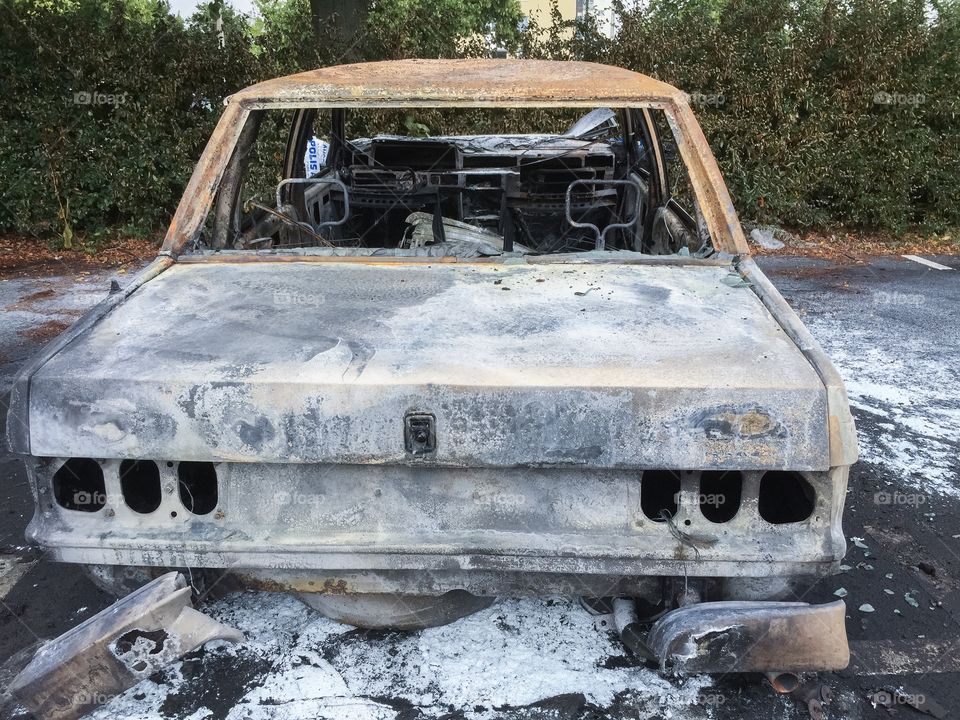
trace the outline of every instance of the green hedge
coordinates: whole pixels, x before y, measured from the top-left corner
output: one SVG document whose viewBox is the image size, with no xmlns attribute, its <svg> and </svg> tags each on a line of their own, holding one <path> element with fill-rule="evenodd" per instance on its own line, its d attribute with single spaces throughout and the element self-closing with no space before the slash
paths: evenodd
<svg viewBox="0 0 960 720">
<path fill-rule="evenodd" d="M 586 23 L 518 30 L 515 0 L 495 0 L 465 5 L 452 0 L 378 0 L 365 18 L 356 38 L 341 38 L 331 24 L 321 46 L 311 40 L 308 0 L 262 0 L 262 18 L 253 24 L 225 9 L 220 38 L 209 6 L 184 23 L 159 0 L 0 0 L 0 230 L 69 240 L 74 230 L 88 237 L 117 232 L 147 235 L 163 229 L 218 116 L 224 96 L 257 80 L 337 62 L 415 56 L 448 56 L 486 52 L 474 29 L 481 26 L 512 53 L 527 56 L 591 59 L 635 69 L 671 82 L 689 92 L 743 219 L 797 226 L 842 226 L 897 232 L 913 229 L 940 231 L 960 226 L 960 9 L 955 1 L 932 4 L 918 0 L 794 0 L 655 0 L 642 10 L 620 8 L 621 31 L 611 41 Z"/>
<path fill-rule="evenodd" d="M 673 2 L 656 0 L 646 13 L 625 13 L 621 34 L 601 55 L 612 63 L 651 72 L 689 92 L 743 217 L 798 226 L 842 225 L 899 232 L 912 227 L 938 231 L 960 224 L 960 6 L 953 2 L 940 4 L 938 17 L 928 16 L 925 1 L 853 0 L 847 3 L 764 0 L 757 2 Z"/>
</svg>

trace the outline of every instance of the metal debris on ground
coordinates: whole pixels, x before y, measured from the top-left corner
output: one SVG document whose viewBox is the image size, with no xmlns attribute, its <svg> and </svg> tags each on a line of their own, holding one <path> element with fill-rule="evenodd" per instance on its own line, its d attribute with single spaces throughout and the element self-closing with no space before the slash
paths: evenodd
<svg viewBox="0 0 960 720">
<path fill-rule="evenodd" d="M 789 694 L 796 699 L 805 704 L 812 720 L 825 720 L 826 716 L 824 706 L 830 703 L 833 698 L 833 693 L 830 687 L 826 685 L 815 681 L 811 683 L 799 686 Z"/>
<path fill-rule="evenodd" d="M 776 239 L 774 235 L 778 228 L 767 226 L 754 228 L 750 233 L 750 239 L 756 244 L 765 249 L 772 250 L 782 249 L 785 244 L 780 240 Z"/>
<path fill-rule="evenodd" d="M 846 668 L 849 661 L 849 650 L 844 629 L 845 603 L 839 600 L 825 605 L 785 602 L 737 601 L 706 602 L 679 608 L 667 613 L 654 624 L 647 638 L 647 644 L 663 669 L 670 668 L 674 673 L 763 672 L 796 679 L 796 672 Z M 795 685 L 780 692 L 792 690 Z"/>
<path fill-rule="evenodd" d="M 150 582 L 39 649 L 34 657 L 10 685 L 10 690 L 32 714 L 44 720 L 73 720 L 151 675 L 165 665 L 213 640 L 244 641 L 241 633 L 208 617 L 191 607 L 191 590 L 181 573 L 170 572 Z"/>
</svg>

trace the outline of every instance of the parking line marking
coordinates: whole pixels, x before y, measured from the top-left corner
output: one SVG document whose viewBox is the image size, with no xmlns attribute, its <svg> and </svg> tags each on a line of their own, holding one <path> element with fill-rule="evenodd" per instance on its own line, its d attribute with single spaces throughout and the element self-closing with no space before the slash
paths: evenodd
<svg viewBox="0 0 960 720">
<path fill-rule="evenodd" d="M 954 268 L 914 255 L 908 255 L 901 255 L 904 258 L 929 267 L 939 270 L 951 270 Z"/>
<path fill-rule="evenodd" d="M 860 676 L 883 675 L 910 675 L 960 672 L 960 642 L 916 640 L 853 641 L 849 643 L 851 652 L 851 662 L 847 672 Z"/>
</svg>

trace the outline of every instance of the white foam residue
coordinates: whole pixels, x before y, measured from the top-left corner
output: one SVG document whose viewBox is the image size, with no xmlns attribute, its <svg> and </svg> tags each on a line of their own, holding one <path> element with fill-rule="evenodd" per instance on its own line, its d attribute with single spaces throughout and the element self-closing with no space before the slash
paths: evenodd
<svg viewBox="0 0 960 720">
<path fill-rule="evenodd" d="M 267 652 L 290 643 L 318 615 L 294 596 L 281 593 L 244 592 L 234 594 L 209 606 L 205 611 L 219 621 L 241 631 L 246 639 L 244 646 L 249 649 Z M 229 652 L 233 645 L 226 644 L 224 650 Z"/>
<path fill-rule="evenodd" d="M 502 600 L 492 607 L 449 625 L 407 635 L 398 634 L 383 642 L 370 642 L 364 637 L 340 644 L 333 662 L 353 696 L 400 698 L 423 710 L 434 707 L 441 715 L 453 707 L 472 717 L 486 717 L 497 707 L 527 705 L 559 695 L 581 692 L 589 702 L 607 707 L 617 694 L 633 689 L 650 698 L 650 703 L 679 706 L 696 704 L 706 680 L 697 678 L 678 684 L 644 668 L 607 669 L 602 664 L 612 656 L 621 656 L 625 652 L 617 639 L 595 628 L 589 615 L 573 600 Z M 314 678 L 311 686 L 300 688 L 309 698 L 325 685 L 337 689 L 327 676 Z M 265 691 L 281 690 L 286 680 L 282 676 L 264 683 Z M 302 653 L 304 643 L 313 646 L 307 633 L 292 652 Z"/>
<path fill-rule="evenodd" d="M 163 717 L 160 711 L 169 694 L 177 692 L 183 683 L 183 677 L 180 671 L 180 664 L 176 663 L 165 671 L 163 683 L 159 683 L 151 679 L 144 680 L 84 716 L 84 720 L 144 720 Z M 199 719 L 205 716 L 194 713 L 194 717 Z"/>
<path fill-rule="evenodd" d="M 832 359 L 843 377 L 852 406 L 862 421 L 870 420 L 869 431 L 859 433 L 860 459 L 885 468 L 893 478 L 893 484 L 914 490 L 960 497 L 960 477 L 957 460 L 960 449 L 960 374 L 955 363 L 946 362 L 941 348 L 931 346 L 926 336 L 901 333 L 896 336 L 850 332 L 849 319 L 815 315 L 804 321 Z"/>
<path fill-rule="evenodd" d="M 534 599 L 502 600 L 487 609 L 449 625 L 413 633 L 364 633 L 328 620 L 290 596 L 245 591 L 204 608 L 209 614 L 242 630 L 248 638 L 242 647 L 221 643 L 208 645 L 202 662 L 214 662 L 225 653 L 252 652 L 269 660 L 269 669 L 248 686 L 246 694 L 228 711 L 227 720 L 394 720 L 405 707 L 415 707 L 422 718 L 438 718 L 457 711 L 470 720 L 490 720 L 502 716 L 504 707 L 521 707 L 561 695 L 582 694 L 589 703 L 608 708 L 618 696 L 629 696 L 631 708 L 668 718 L 712 716 L 712 709 L 701 702 L 711 681 L 706 675 L 674 680 L 642 667 L 620 667 L 620 662 L 607 663 L 628 653 L 616 637 L 598 627 L 574 599 Z M 145 681 L 89 716 L 96 720 L 164 717 L 160 709 L 169 693 L 186 692 L 177 664 L 173 665 L 167 683 Z M 206 720 L 209 711 L 201 707 L 189 720 Z"/>
<path fill-rule="evenodd" d="M 184 719 L 187 720 L 208 720 L 214 716 L 214 713 L 210 710 L 206 708 L 201 708 Z"/>
</svg>

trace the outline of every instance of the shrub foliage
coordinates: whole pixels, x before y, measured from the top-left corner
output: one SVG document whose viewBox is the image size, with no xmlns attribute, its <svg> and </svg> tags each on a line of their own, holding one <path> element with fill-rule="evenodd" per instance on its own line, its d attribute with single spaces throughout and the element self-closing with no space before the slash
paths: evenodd
<svg viewBox="0 0 960 720">
<path fill-rule="evenodd" d="M 960 226 L 960 9 L 956 0 L 661 0 L 618 8 L 620 32 L 609 40 L 590 23 L 521 24 L 516 0 L 379 0 L 371 4 L 355 37 L 343 37 L 331 21 L 323 42 L 314 41 L 308 0 L 261 0 L 261 16 L 252 22 L 214 1 L 183 22 L 162 0 L 0 0 L 0 230 L 70 240 L 75 230 L 89 236 L 115 231 L 148 235 L 165 226 L 228 94 L 257 80 L 339 62 L 406 57 L 480 56 L 494 43 L 519 56 L 587 59 L 619 65 L 656 76 L 688 92 L 744 219 L 798 226 L 843 226 L 897 232 L 914 229 L 939 231 Z"/>
</svg>

